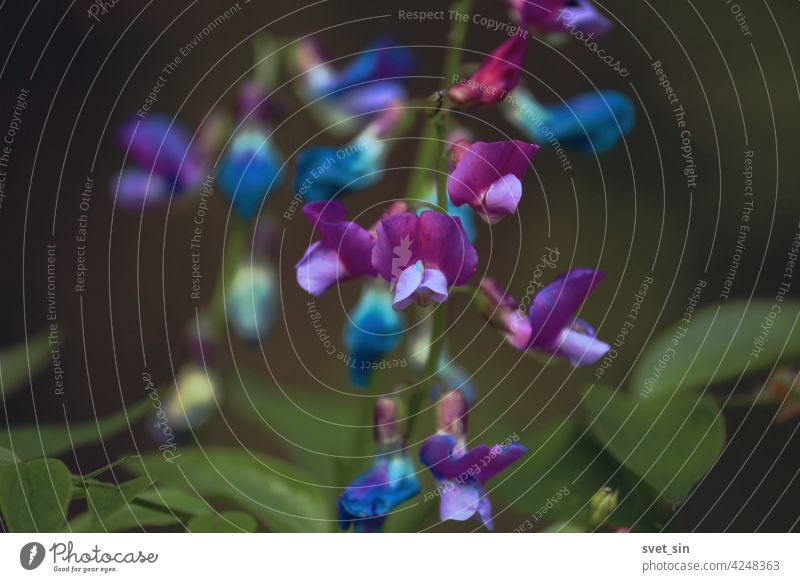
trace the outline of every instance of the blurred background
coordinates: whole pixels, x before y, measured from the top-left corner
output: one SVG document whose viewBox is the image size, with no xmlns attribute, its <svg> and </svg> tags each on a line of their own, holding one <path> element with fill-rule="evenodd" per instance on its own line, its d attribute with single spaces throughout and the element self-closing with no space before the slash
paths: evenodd
<svg viewBox="0 0 800 582">
<path fill-rule="evenodd" d="M 636 128 L 620 145 L 600 158 L 569 151 L 572 170 L 566 172 L 554 152 L 545 148 L 537 157 L 516 219 L 479 230 L 480 267 L 522 297 L 546 246 L 560 250 L 559 265 L 544 276 L 548 280 L 571 266 L 596 266 L 608 275 L 581 312 L 602 337 L 615 338 L 646 275 L 654 278 L 636 325 L 603 382 L 619 386 L 653 333 L 679 320 L 699 279 L 707 282 L 700 304 L 719 301 L 736 246 L 744 196 L 745 151 L 753 151 L 754 211 L 730 298 L 774 297 L 783 272 L 787 251 L 800 226 L 798 145 L 800 92 L 794 66 L 800 5 L 790 0 L 771 2 L 741 0 L 739 21 L 727 2 L 602 0 L 601 4 L 616 26 L 601 45 L 630 71 L 622 78 L 579 42 L 553 46 L 532 38 L 523 79 L 542 103 L 556 103 L 583 91 L 614 88 L 631 97 L 637 108 Z M 48 326 L 48 245 L 56 244 L 55 296 L 66 389 L 57 396 L 51 367 L 34 376 L 32 386 L 3 403 L 0 425 L 87 420 L 117 411 L 146 397 L 141 376 L 147 371 L 159 386 L 170 382 L 186 357 L 183 335 L 199 304 L 190 300 L 192 265 L 189 246 L 197 198 L 139 216 L 113 208 L 111 182 L 124 158 L 114 139 L 116 128 L 139 109 L 162 70 L 210 22 L 235 3 L 226 0 L 135 3 L 122 0 L 95 19 L 89 17 L 90 1 L 0 6 L 0 130 L 8 127 L 20 90 L 30 91 L 14 142 L 0 212 L 2 263 L 0 346 L 14 345 Z M 415 51 L 418 69 L 408 81 L 409 94 L 421 99 L 444 86 L 439 76 L 449 21 L 408 22 L 397 12 L 448 8 L 415 0 L 328 0 L 304 7 L 302 2 L 242 2 L 240 12 L 194 46 L 160 93 L 153 109 L 174 116 L 194 130 L 213 106 L 232 106 L 232 87 L 252 65 L 251 35 L 266 30 L 284 42 L 313 33 L 335 59 L 356 53 L 384 32 Z M 669 527 L 679 531 L 785 531 L 794 525 L 800 506 L 798 420 L 774 426 L 772 409 L 725 409 L 729 440 L 724 453 Z M 280 319 L 259 349 L 228 337 L 218 345 L 221 375 L 264 395 L 267 405 L 286 406 L 285 392 L 313 402 L 319 394 L 357 407 L 358 397 L 341 362 L 325 354 L 306 313 L 306 295 L 296 284 L 293 267 L 312 238 L 311 228 L 299 213 L 292 219 L 283 218 L 293 195 L 290 178 L 265 206 L 279 229 Z M 502 338 L 458 297 L 452 301 L 451 355 L 473 375 L 483 399 L 472 414 L 470 430 L 524 430 L 575 413 L 581 388 L 595 379 L 595 368 L 541 367 L 504 345 Z M 300 110 L 290 82 L 276 92 L 276 141 L 292 169 L 297 152 L 311 144 L 341 145 L 347 141 L 323 135 L 313 117 Z M 410 138 L 394 145 L 382 182 L 347 199 L 351 214 L 366 210 L 365 223 L 379 216 L 378 202 L 404 194 L 418 141 Z M 285 456 L 254 418 L 227 403 L 200 435 L 200 443 L 245 446 Z M 71 468 L 94 468 L 129 452 L 155 450 L 141 422 L 131 432 L 80 450 L 64 459 Z M 229 207 L 220 196 L 211 199 L 203 236 L 203 292 L 208 299 L 219 271 Z M 680 128 L 652 64 L 659 60 L 683 108 L 697 172 L 697 187 L 687 189 Z M 348 284 L 316 301 L 328 331 L 338 344 L 345 313 L 357 300 L 361 285 Z M 519 135 L 497 111 L 459 118 L 480 140 L 493 141 Z M 508 36 L 471 23 L 464 62 L 476 62 Z M 88 214 L 85 291 L 76 293 L 76 236 L 80 214 Z M 475 11 L 501 22 L 508 17 L 500 0 L 476 0 Z M 409 375 L 403 368 L 384 372 L 379 382 L 388 388 Z M 498 530 L 513 529 L 521 516 L 507 511 L 498 517 Z M 88 176 L 95 182 L 88 213 L 79 206 Z M 462 531 L 473 526 L 451 523 L 435 529 Z M 339 489 L 347 483 L 331 481 L 323 485 Z M 323 420 L 310 430 L 326 431 Z M 409 135 L 420 136 L 419 122 Z"/>
</svg>

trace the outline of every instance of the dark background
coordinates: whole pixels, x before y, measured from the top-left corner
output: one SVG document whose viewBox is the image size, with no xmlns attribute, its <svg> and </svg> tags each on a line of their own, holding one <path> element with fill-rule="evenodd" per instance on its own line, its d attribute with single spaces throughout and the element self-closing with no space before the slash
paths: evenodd
<svg viewBox="0 0 800 582">
<path fill-rule="evenodd" d="M 753 36 L 744 36 L 724 0 L 636 2 L 611 0 L 601 3 L 618 22 L 602 45 L 632 72 L 624 80 L 578 42 L 552 47 L 533 38 L 526 62 L 526 82 L 546 104 L 595 88 L 615 88 L 631 96 L 638 108 L 637 126 L 622 144 L 600 158 L 570 152 L 574 170 L 565 174 L 553 152 L 543 149 L 528 180 L 519 218 L 480 232 L 480 265 L 521 297 L 546 244 L 560 248 L 559 272 L 573 265 L 598 266 L 608 277 L 583 309 L 583 317 L 597 325 L 600 337 L 616 335 L 644 275 L 655 277 L 637 326 L 605 380 L 620 384 L 651 333 L 679 319 L 698 278 L 709 281 L 701 303 L 717 302 L 733 253 L 742 206 L 744 150 L 754 150 L 755 199 L 754 222 L 730 297 L 774 296 L 800 216 L 798 146 L 800 92 L 794 66 L 800 5 L 793 1 L 740 1 Z M 50 369 L 37 376 L 32 389 L 3 404 L 12 423 L 90 419 L 142 399 L 141 371 L 148 370 L 159 383 L 168 382 L 185 357 L 182 332 L 198 306 L 188 300 L 191 268 L 188 244 L 195 201 L 139 216 L 115 211 L 109 194 L 111 176 L 120 169 L 122 155 L 113 138 L 117 125 L 140 107 L 160 71 L 197 32 L 233 3 L 224 1 L 121 1 L 96 23 L 87 16 L 89 1 L 5 4 L 0 9 L 0 129 L 6 129 L 19 88 L 30 88 L 30 103 L 16 141 L 0 218 L 2 281 L 0 285 L 0 343 L 10 345 L 46 326 L 46 244 L 56 242 L 58 324 L 67 339 L 62 351 L 68 383 L 64 397 L 54 396 Z M 303 2 L 253 2 L 200 43 L 162 90 L 156 109 L 176 116 L 193 130 L 216 101 L 231 104 L 231 87 L 252 65 L 249 36 L 264 29 L 285 40 L 315 32 L 334 58 L 356 53 L 379 34 L 389 32 L 399 43 L 415 47 L 418 77 L 408 81 L 411 94 L 422 98 L 443 85 L 439 79 L 448 23 L 398 21 L 397 11 L 446 8 L 445 2 L 327 0 L 302 10 Z M 773 409 L 725 411 L 729 434 L 739 431 L 672 525 L 678 530 L 721 531 L 761 531 L 785 531 L 796 521 L 800 505 L 798 420 L 772 427 Z M 505 346 L 459 298 L 452 308 L 459 317 L 450 349 L 493 396 L 475 416 L 490 419 L 501 415 L 510 427 L 562 417 L 573 409 L 594 370 L 540 369 Z M 235 340 L 221 342 L 221 367 L 235 363 L 267 381 L 313 392 L 321 376 L 335 389 L 351 393 L 342 365 L 322 352 L 305 315 L 305 297 L 294 281 L 293 265 L 309 241 L 310 229 L 302 218 L 280 219 L 292 196 L 290 180 L 266 204 L 280 226 L 282 317 L 260 351 Z M 308 143 L 339 143 L 333 138 L 314 138 L 320 128 L 302 111 L 295 115 L 297 100 L 288 84 L 277 93 L 286 114 L 274 120 L 279 147 L 289 160 Z M 699 177 L 697 189 L 687 193 L 678 131 L 664 93 L 649 64 L 660 59 L 686 111 Z M 75 294 L 75 240 L 80 192 L 90 172 L 96 182 L 90 210 L 87 291 Z M 220 198 L 214 199 L 204 236 L 204 287 L 209 295 L 219 266 L 228 208 Z M 80 451 L 66 462 L 93 468 L 132 449 L 153 447 L 138 426 L 132 433 Z M 280 453 L 227 410 L 227 423 L 217 420 L 203 432 L 203 444 L 244 442 L 253 447 Z M 405 192 L 407 170 L 392 169 L 378 185 L 349 199 L 348 206 L 358 210 Z M 337 340 L 344 307 L 354 304 L 360 286 L 346 285 L 317 302 Z M 481 113 L 464 121 L 481 140 L 492 141 L 514 131 L 497 112 Z M 472 62 L 507 38 L 473 23 L 464 60 Z M 393 150 L 388 168 L 411 165 L 416 143 L 408 139 Z M 499 20 L 506 16 L 499 0 L 477 0 L 475 11 Z M 514 527 L 519 517 L 504 515 L 498 529 Z M 385 376 L 387 386 L 403 376 L 397 371 Z M 742 465 L 734 484 L 718 499 Z"/>
</svg>

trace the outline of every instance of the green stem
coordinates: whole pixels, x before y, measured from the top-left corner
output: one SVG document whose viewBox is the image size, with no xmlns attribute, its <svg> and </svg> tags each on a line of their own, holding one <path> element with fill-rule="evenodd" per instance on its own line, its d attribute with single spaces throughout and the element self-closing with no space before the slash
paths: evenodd
<svg viewBox="0 0 800 582">
<path fill-rule="evenodd" d="M 215 338 L 219 336 L 225 324 L 224 285 L 229 283 L 238 267 L 247 247 L 247 239 L 249 231 L 248 224 L 237 216 L 232 216 L 228 227 L 223 260 L 222 269 L 218 278 L 210 306 L 212 317 L 212 327 Z"/>
</svg>

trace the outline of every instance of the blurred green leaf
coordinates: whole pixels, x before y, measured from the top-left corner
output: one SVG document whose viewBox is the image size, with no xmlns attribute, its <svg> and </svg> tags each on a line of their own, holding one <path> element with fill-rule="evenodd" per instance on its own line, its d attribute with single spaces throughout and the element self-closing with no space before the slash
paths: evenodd
<svg viewBox="0 0 800 582">
<path fill-rule="evenodd" d="M 87 511 L 70 521 L 70 528 L 75 532 L 136 531 L 148 527 L 162 527 L 182 524 L 180 517 L 184 515 L 194 516 L 210 513 L 211 509 L 206 502 L 191 493 L 179 488 L 171 487 L 157 487 L 138 494 L 135 502 L 124 505 L 117 511 L 103 520 L 102 524 L 98 523 L 92 511 Z"/>
<path fill-rule="evenodd" d="M 56 423 L 11 427 L 0 434 L 0 447 L 10 448 L 21 460 L 45 456 L 55 456 L 78 447 L 112 437 L 142 417 L 147 411 L 152 409 L 151 400 L 145 400 L 122 411 L 100 419 L 68 424 Z"/>
<path fill-rule="evenodd" d="M 605 485 L 628 493 L 629 489 L 617 462 L 595 442 L 580 423 L 572 419 L 533 431 L 520 434 L 520 442 L 528 448 L 528 454 L 488 484 L 492 496 L 496 485 L 496 494 L 523 514 L 522 522 L 529 519 L 534 530 L 539 522 L 561 521 L 579 524 L 588 523 L 589 512 L 588 504 L 593 495 Z M 635 495 L 623 495 L 612 521 L 622 523 L 632 523 L 642 516 L 642 508 Z"/>
<path fill-rule="evenodd" d="M 371 414 L 359 421 L 359 415 L 363 416 L 364 404 L 375 403 L 371 397 L 366 402 L 360 395 L 352 396 L 321 389 L 316 393 L 312 394 L 305 390 L 283 386 L 283 390 L 260 379 L 244 376 L 246 391 L 236 377 L 228 382 L 231 404 L 238 413 L 254 422 L 273 441 L 279 444 L 289 457 L 316 477 L 321 484 L 332 485 L 337 484 L 337 471 L 354 472 L 370 461 L 366 459 L 348 459 L 341 456 L 371 454 L 372 437 L 370 427 L 353 429 L 353 425 L 365 425 L 371 421 Z M 354 454 L 353 449 L 356 443 L 366 443 L 367 447 Z"/>
<path fill-rule="evenodd" d="M 230 533 L 255 532 L 257 525 L 256 521 L 250 514 L 240 511 L 225 511 L 218 514 L 213 514 L 198 516 L 191 519 L 187 526 L 188 531 L 195 533 Z"/>
<path fill-rule="evenodd" d="M 800 301 L 784 301 L 780 304 L 781 310 L 776 318 L 766 321 L 775 302 L 758 300 L 749 302 L 740 301 L 704 307 L 696 312 L 687 326 L 683 323 L 678 323 L 660 334 L 650 343 L 631 374 L 631 390 L 641 399 L 670 396 L 677 391 L 690 391 L 718 383 L 736 381 L 747 366 L 747 374 L 766 373 L 778 362 L 800 363 Z M 770 328 L 766 341 L 758 357 L 750 357 L 755 347 L 754 341 L 761 336 L 765 324 Z"/>
<path fill-rule="evenodd" d="M 300 532 L 319 532 L 330 531 L 334 524 L 332 512 L 334 508 L 321 493 L 319 487 L 312 485 L 308 475 L 282 461 L 266 455 L 236 448 L 218 447 L 209 447 L 201 450 L 188 448 L 179 451 L 172 462 L 165 461 L 159 453 L 126 463 L 127 468 L 135 473 L 145 473 L 158 479 L 160 484 L 192 488 L 205 498 L 215 497 L 234 503 L 253 514 L 270 529 L 277 531 Z"/>
<path fill-rule="evenodd" d="M 6 467 L 0 473 L 0 511 L 11 532 L 60 532 L 64 527 L 67 507 L 71 497 L 72 485 L 70 472 L 64 464 L 54 459 L 39 459 Z"/>
<path fill-rule="evenodd" d="M 118 486 L 106 483 L 89 483 L 86 487 L 87 502 L 96 519 L 100 522 L 109 517 L 128 504 L 139 495 L 152 486 L 152 482 L 149 477 L 144 476 L 123 483 Z"/>
<path fill-rule="evenodd" d="M 637 400 L 603 385 L 597 385 L 587 391 L 584 404 L 590 416 L 588 420 L 592 431 L 616 459 L 652 486 L 662 499 L 673 504 L 681 503 L 693 486 L 711 467 L 719 455 L 725 442 L 725 428 L 722 416 L 711 398 L 692 394 L 677 394 L 668 402 L 660 398 Z"/>
<path fill-rule="evenodd" d="M 0 447 L 0 472 L 5 466 L 15 464 L 19 461 L 12 452 L 6 448 Z"/>
<path fill-rule="evenodd" d="M 48 341 L 48 333 L 44 331 L 32 337 L 27 344 L 23 341 L 11 347 L 0 350 L 0 388 L 0 404 L 18 391 L 29 382 L 29 378 L 33 376 L 47 363 L 50 352 Z M 30 363 L 30 377 L 29 374 L 29 361 Z"/>
</svg>

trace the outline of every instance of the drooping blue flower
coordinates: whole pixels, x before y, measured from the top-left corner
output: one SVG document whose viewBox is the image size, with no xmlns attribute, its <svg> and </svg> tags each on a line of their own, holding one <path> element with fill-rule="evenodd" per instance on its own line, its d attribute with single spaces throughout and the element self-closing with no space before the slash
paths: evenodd
<svg viewBox="0 0 800 582">
<path fill-rule="evenodd" d="M 527 90 L 518 89 L 504 105 L 504 110 L 510 121 L 533 139 L 544 145 L 552 144 L 556 141 L 565 148 L 573 149 L 583 152 L 601 154 L 613 148 L 634 127 L 636 115 L 635 107 L 630 99 L 622 93 L 612 90 L 580 94 L 563 104 L 551 106 L 540 106 Z"/>
<path fill-rule="evenodd" d="M 229 283 L 226 300 L 229 320 L 233 329 L 238 336 L 247 342 L 255 344 L 264 339 L 275 320 L 278 297 L 278 291 L 275 271 L 269 263 L 263 260 L 255 260 L 251 262 L 244 262 L 240 265 Z"/>
<path fill-rule="evenodd" d="M 413 462 L 405 453 L 397 451 L 377 457 L 368 470 L 353 481 L 340 496 L 338 503 L 338 516 L 341 529 L 348 529 L 352 523 L 355 532 L 375 532 L 380 530 L 389 512 L 405 501 L 420 493 L 420 485 L 415 473 Z"/>
<path fill-rule="evenodd" d="M 397 102 L 385 110 L 350 143 L 340 148 L 325 146 L 318 146 L 305 149 L 298 154 L 294 190 L 307 202 L 327 200 L 370 187 L 382 178 L 389 143 L 385 139 L 403 115 L 401 105 Z"/>
<path fill-rule="evenodd" d="M 376 448 L 376 455 L 371 466 L 351 483 L 340 496 L 338 502 L 338 515 L 341 528 L 347 530 L 351 524 L 356 532 L 375 532 L 380 530 L 388 513 L 405 501 L 417 495 L 421 491 L 413 463 L 403 447 L 403 421 L 398 412 L 402 405 L 395 397 L 383 396 L 376 401 L 373 418 L 374 424 L 373 437 Z"/>
<path fill-rule="evenodd" d="M 283 161 L 279 153 L 272 143 L 268 131 L 256 124 L 251 124 L 241 130 L 232 141 L 230 147 L 222 159 L 217 178 L 223 192 L 239 216 L 246 220 L 253 218 L 259 211 L 263 202 L 270 193 L 282 183 L 283 177 L 281 170 Z"/>
<path fill-rule="evenodd" d="M 349 381 L 357 387 L 366 388 L 373 372 L 381 367 L 383 359 L 401 343 L 405 326 L 405 319 L 402 314 L 392 308 L 392 295 L 385 286 L 370 285 L 366 287 L 358 303 L 350 316 L 344 331 L 344 341 L 348 351 Z"/>
<path fill-rule="evenodd" d="M 413 56 L 409 49 L 393 46 L 393 40 L 385 36 L 372 43 L 339 73 L 329 63 L 329 59 L 324 55 L 319 42 L 312 38 L 304 39 L 299 42 L 295 60 L 296 69 L 301 75 L 298 85 L 300 96 L 306 102 L 311 113 L 318 118 L 322 126 L 334 135 L 351 135 L 366 123 L 370 115 L 383 109 L 391 103 L 405 99 L 406 93 L 400 81 L 402 77 L 410 73 L 414 64 Z"/>
</svg>

